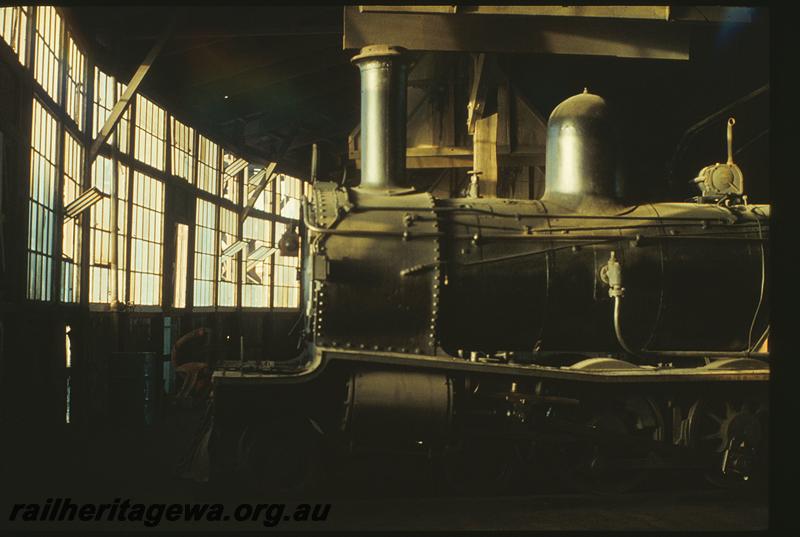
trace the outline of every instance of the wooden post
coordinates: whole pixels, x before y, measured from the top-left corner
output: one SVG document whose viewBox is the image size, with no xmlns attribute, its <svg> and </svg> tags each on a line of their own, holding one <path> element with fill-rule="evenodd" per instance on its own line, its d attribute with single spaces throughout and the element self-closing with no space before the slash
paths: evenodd
<svg viewBox="0 0 800 537">
<path fill-rule="evenodd" d="M 494 113 L 478 119 L 475 124 L 475 131 L 473 139 L 473 168 L 475 172 L 480 172 L 479 179 L 481 197 L 497 197 L 498 168 L 497 159 L 497 144 L 498 114 Z"/>
<path fill-rule="evenodd" d="M 536 166 L 532 168 L 533 174 L 533 178 L 531 182 L 531 199 L 540 199 L 544 193 L 545 187 L 545 166 Z"/>
</svg>

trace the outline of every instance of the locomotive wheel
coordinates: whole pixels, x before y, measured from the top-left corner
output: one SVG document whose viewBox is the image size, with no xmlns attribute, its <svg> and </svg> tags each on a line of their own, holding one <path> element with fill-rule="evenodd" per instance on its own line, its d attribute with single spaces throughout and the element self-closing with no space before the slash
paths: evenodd
<svg viewBox="0 0 800 537">
<path fill-rule="evenodd" d="M 708 468 L 704 474 L 705 479 L 716 486 L 726 488 L 737 488 L 755 485 L 766 481 L 768 466 L 767 458 L 768 448 L 768 408 L 766 402 L 753 399 L 698 400 L 689 411 L 689 444 L 702 452 L 702 456 L 708 461 Z"/>
<path fill-rule="evenodd" d="M 629 452 L 611 442 L 602 442 L 592 439 L 579 439 L 566 445 L 560 450 L 561 468 L 561 477 L 569 487 L 580 491 L 602 494 L 621 493 L 633 490 L 648 478 L 650 471 L 646 468 L 636 467 L 631 463 L 633 459 L 640 461 L 650 454 Z M 662 440 L 664 432 L 663 419 L 656 404 L 648 398 L 630 397 L 624 400 L 610 401 L 587 400 L 579 407 L 565 410 L 562 418 L 598 431 L 622 437 L 634 437 L 653 440 Z M 635 369 L 637 365 L 611 358 L 589 358 L 571 365 L 570 369 L 582 370 L 609 369 Z"/>
<path fill-rule="evenodd" d="M 650 454 L 642 451 L 628 449 L 611 441 L 601 441 L 593 439 L 578 439 L 561 450 L 562 468 L 561 477 L 568 486 L 579 491 L 600 494 L 616 494 L 628 492 L 640 486 L 650 475 L 650 470 L 639 463 L 649 460 Z M 664 428 L 661 416 L 653 402 L 648 399 L 634 397 L 618 403 L 592 404 L 590 408 L 584 408 L 574 417 L 580 424 L 590 427 L 596 431 L 622 437 L 635 437 L 646 439 L 658 440 L 662 437 Z"/>
<path fill-rule="evenodd" d="M 264 424 L 252 424 L 242 432 L 237 447 L 237 472 L 245 484 L 260 492 L 276 493 L 291 496 L 304 493 L 313 487 L 316 481 L 319 452 L 319 434 L 313 427 L 308 419 L 294 418 L 276 418 Z"/>
<path fill-rule="evenodd" d="M 507 489 L 516 467 L 517 454 L 513 443 L 490 437 L 471 437 L 462 439 L 456 444 L 446 447 L 442 455 L 442 467 L 443 479 L 447 492 L 460 495 L 492 495 L 502 493 Z"/>
</svg>

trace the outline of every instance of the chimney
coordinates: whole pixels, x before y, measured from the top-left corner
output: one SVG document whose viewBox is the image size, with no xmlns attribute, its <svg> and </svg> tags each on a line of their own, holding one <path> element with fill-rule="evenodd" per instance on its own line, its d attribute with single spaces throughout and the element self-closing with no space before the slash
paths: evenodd
<svg viewBox="0 0 800 537">
<path fill-rule="evenodd" d="M 387 45 L 371 45 L 361 49 L 360 53 L 350 60 L 360 68 L 361 94 L 361 128 L 360 132 L 361 188 L 378 189 L 386 190 L 405 187 L 406 135 L 406 100 L 407 69 L 405 49 Z"/>
</svg>

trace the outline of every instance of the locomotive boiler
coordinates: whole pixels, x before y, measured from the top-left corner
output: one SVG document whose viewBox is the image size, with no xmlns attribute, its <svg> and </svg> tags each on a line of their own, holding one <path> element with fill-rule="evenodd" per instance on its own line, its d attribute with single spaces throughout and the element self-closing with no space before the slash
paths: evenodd
<svg viewBox="0 0 800 537">
<path fill-rule="evenodd" d="M 300 356 L 288 362 L 225 362 L 215 371 L 214 431 L 210 450 L 216 473 L 239 472 L 283 487 L 300 486 L 333 455 L 365 450 L 423 452 L 442 482 L 456 488 L 500 489 L 525 466 L 549 466 L 578 487 L 616 491 L 636 485 L 647 472 L 672 468 L 701 473 L 716 482 L 738 484 L 764 475 L 766 446 L 768 354 L 760 351 L 769 330 L 768 252 L 769 206 L 748 204 L 741 190 L 741 172 L 731 160 L 704 169 L 696 180 L 703 194 L 691 202 L 646 203 L 632 198 L 618 177 L 615 125 L 603 98 L 585 91 L 558 104 L 548 120 L 545 189 L 542 199 L 438 198 L 405 185 L 406 60 L 402 48 L 373 45 L 353 59 L 361 75 L 361 185 L 351 188 L 318 181 L 303 208 L 302 306 L 306 335 Z"/>
</svg>

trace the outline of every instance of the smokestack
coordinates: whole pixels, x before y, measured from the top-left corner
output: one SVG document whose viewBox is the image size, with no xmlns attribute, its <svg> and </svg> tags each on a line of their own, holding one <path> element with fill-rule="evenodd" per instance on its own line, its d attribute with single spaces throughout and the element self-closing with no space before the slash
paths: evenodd
<svg viewBox="0 0 800 537">
<path fill-rule="evenodd" d="M 383 189 L 400 188 L 405 187 L 406 132 L 406 98 L 407 68 L 404 48 L 385 45 L 372 45 L 363 48 L 351 61 L 359 67 L 361 84 L 361 127 L 360 136 L 361 188 Z"/>
</svg>

